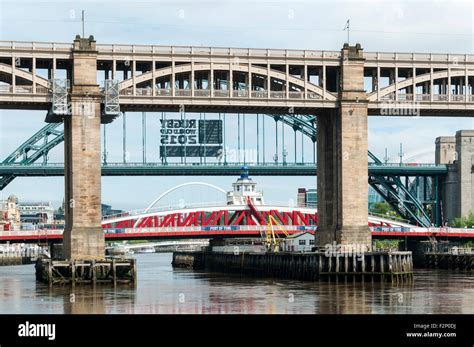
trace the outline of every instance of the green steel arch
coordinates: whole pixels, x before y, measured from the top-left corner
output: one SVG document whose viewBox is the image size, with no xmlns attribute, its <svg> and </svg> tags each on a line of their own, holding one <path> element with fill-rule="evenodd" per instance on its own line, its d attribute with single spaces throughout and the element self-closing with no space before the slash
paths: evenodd
<svg viewBox="0 0 474 347">
<path fill-rule="evenodd" d="M 409 191 L 402 183 L 399 176 L 389 175 L 381 173 L 369 175 L 368 183 L 390 204 L 392 208 L 400 214 L 403 218 L 408 220 L 415 224 L 426 227 L 431 226 L 430 217 L 420 201 L 414 196 Z M 62 127 L 62 123 L 52 123 L 46 125 L 21 145 L 4 160 L 1 164 L 16 164 L 28 166 L 42 157 L 45 164 L 49 151 L 64 140 L 64 132 Z M 317 140 L 317 120 L 316 116 L 308 115 L 273 115 L 269 114 L 276 122 L 280 121 L 306 136 L 314 142 Z M 14 180 L 16 176 L 13 174 L 9 174 L 0 178 L 0 190 L 3 190 L 8 184 Z M 369 151 L 368 155 L 375 165 L 382 167 L 385 165 L 373 154 Z"/>
<path fill-rule="evenodd" d="M 27 166 L 37 161 L 38 159 L 43 158 L 43 162 L 46 163 L 48 154 L 50 150 L 59 144 L 64 141 L 64 132 L 62 128 L 62 123 L 51 123 L 46 125 L 11 153 L 1 164 L 18 164 Z M 8 184 L 14 180 L 16 176 L 13 174 L 0 177 L 0 190 L 3 190 Z"/>
</svg>

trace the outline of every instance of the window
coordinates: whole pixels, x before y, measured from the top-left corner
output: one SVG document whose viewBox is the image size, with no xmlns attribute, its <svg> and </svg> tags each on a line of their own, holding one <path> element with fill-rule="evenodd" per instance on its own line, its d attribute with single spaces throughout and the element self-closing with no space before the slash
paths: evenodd
<svg viewBox="0 0 474 347">
<path fill-rule="evenodd" d="M 316 240 L 312 239 L 308 241 L 310 242 L 309 243 L 310 245 L 314 245 L 314 241 Z"/>
<path fill-rule="evenodd" d="M 306 240 L 299 240 L 299 244 L 300 246 L 303 245 L 303 246 L 306 245 Z"/>
</svg>

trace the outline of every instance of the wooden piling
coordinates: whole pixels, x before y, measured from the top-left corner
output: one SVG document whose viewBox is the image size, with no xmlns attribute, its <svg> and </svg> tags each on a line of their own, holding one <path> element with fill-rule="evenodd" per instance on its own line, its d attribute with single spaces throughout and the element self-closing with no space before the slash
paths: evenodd
<svg viewBox="0 0 474 347">
<path fill-rule="evenodd" d="M 219 272 L 244 276 L 281 278 L 312 281 L 317 280 L 338 281 L 343 279 L 355 281 L 364 280 L 368 274 L 373 281 L 389 281 L 395 283 L 410 282 L 412 277 L 411 252 L 373 252 L 362 254 L 346 254 L 328 255 L 322 252 L 308 253 L 271 253 L 263 254 L 241 253 L 237 255 L 228 253 L 212 252 L 174 252 L 173 257 L 173 266 Z M 402 263 L 408 264 L 403 268 Z"/>
</svg>

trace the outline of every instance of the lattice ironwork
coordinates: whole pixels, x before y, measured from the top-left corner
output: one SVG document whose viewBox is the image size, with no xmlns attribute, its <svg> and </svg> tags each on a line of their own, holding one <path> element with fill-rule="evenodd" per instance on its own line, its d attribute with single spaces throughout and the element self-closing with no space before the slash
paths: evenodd
<svg viewBox="0 0 474 347">
<path fill-rule="evenodd" d="M 104 89 L 104 113 L 107 115 L 113 115 L 117 116 L 120 112 L 119 95 L 119 81 L 115 80 L 105 80 Z"/>
<path fill-rule="evenodd" d="M 52 113 L 56 115 L 71 115 L 71 110 L 69 106 L 68 93 L 70 86 L 70 81 L 67 79 L 53 79 L 49 81 L 49 87 L 52 93 Z"/>
<path fill-rule="evenodd" d="M 21 145 L 6 158 L 1 164 L 13 164 L 28 165 L 37 161 L 38 159 L 43 158 L 43 163 L 46 164 L 48 159 L 48 152 L 64 140 L 64 132 L 62 128 L 62 123 L 51 123 L 41 129 Z M 0 177 L 0 190 L 3 190 L 8 184 L 14 180 L 16 176 L 14 174 L 11 174 Z"/>
<path fill-rule="evenodd" d="M 369 175 L 369 183 L 390 205 L 398 213 L 404 218 L 414 223 L 424 227 L 428 227 L 432 224 L 429 216 L 426 210 L 422 204 L 409 190 L 402 182 L 399 176 L 385 175 Z M 368 154 L 375 164 L 380 165 L 384 165 L 374 154 L 369 151 Z"/>
</svg>

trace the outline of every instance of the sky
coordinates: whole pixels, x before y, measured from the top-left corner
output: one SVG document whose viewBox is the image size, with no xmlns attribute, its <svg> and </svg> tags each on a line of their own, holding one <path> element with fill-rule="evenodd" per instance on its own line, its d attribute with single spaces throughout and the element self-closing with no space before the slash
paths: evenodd
<svg viewBox="0 0 474 347">
<path fill-rule="evenodd" d="M 75 35 L 81 31 L 81 9 L 86 13 L 85 30 L 86 36 L 93 34 L 98 43 L 185 45 L 236 47 L 340 50 L 348 35 L 343 29 L 348 18 L 351 24 L 350 43 L 359 42 L 366 51 L 428 52 L 437 53 L 474 53 L 474 8 L 471 1 L 410 0 L 406 1 L 313 1 L 306 0 L 280 1 L 215 0 L 201 1 L 101 1 L 10 1 L 0 0 L 0 40 L 72 42 Z M 403 143 L 404 161 L 434 162 L 434 141 L 437 136 L 453 136 L 458 129 L 474 129 L 474 120 L 467 118 L 369 117 L 369 149 L 382 159 L 386 147 L 390 161 L 398 162 L 399 144 Z M 102 202 L 124 209 L 142 208 L 167 189 L 188 181 L 201 181 L 215 184 L 228 190 L 235 177 L 102 177 Z M 44 112 L 0 110 L 0 161 L 44 124 Z M 0 193 L 0 200 L 13 193 L 23 200 L 49 201 L 58 206 L 64 194 L 63 178 L 18 178 Z M 267 201 L 283 201 L 296 200 L 297 187 L 315 187 L 315 177 L 255 177 L 259 188 L 264 191 Z M 131 161 L 141 161 L 141 114 L 127 114 L 127 147 Z M 107 128 L 109 161 L 120 161 L 122 154 L 122 124 L 119 119 Z M 147 160 L 156 162 L 159 133 L 157 113 L 147 113 Z M 208 198 L 223 199 L 206 187 L 191 187 L 171 195 L 169 203 L 182 199 L 193 202 Z M 267 130 L 267 161 L 274 155 L 274 123 Z M 50 162 L 57 162 L 62 160 L 62 147 L 51 151 Z M 310 141 L 304 141 L 305 155 L 308 159 L 312 150 Z M 256 146 L 250 129 L 247 138 L 249 149 Z M 292 130 L 286 130 L 285 135 L 288 143 L 293 141 Z M 292 149 L 288 149 L 290 160 L 292 156 Z"/>
</svg>

